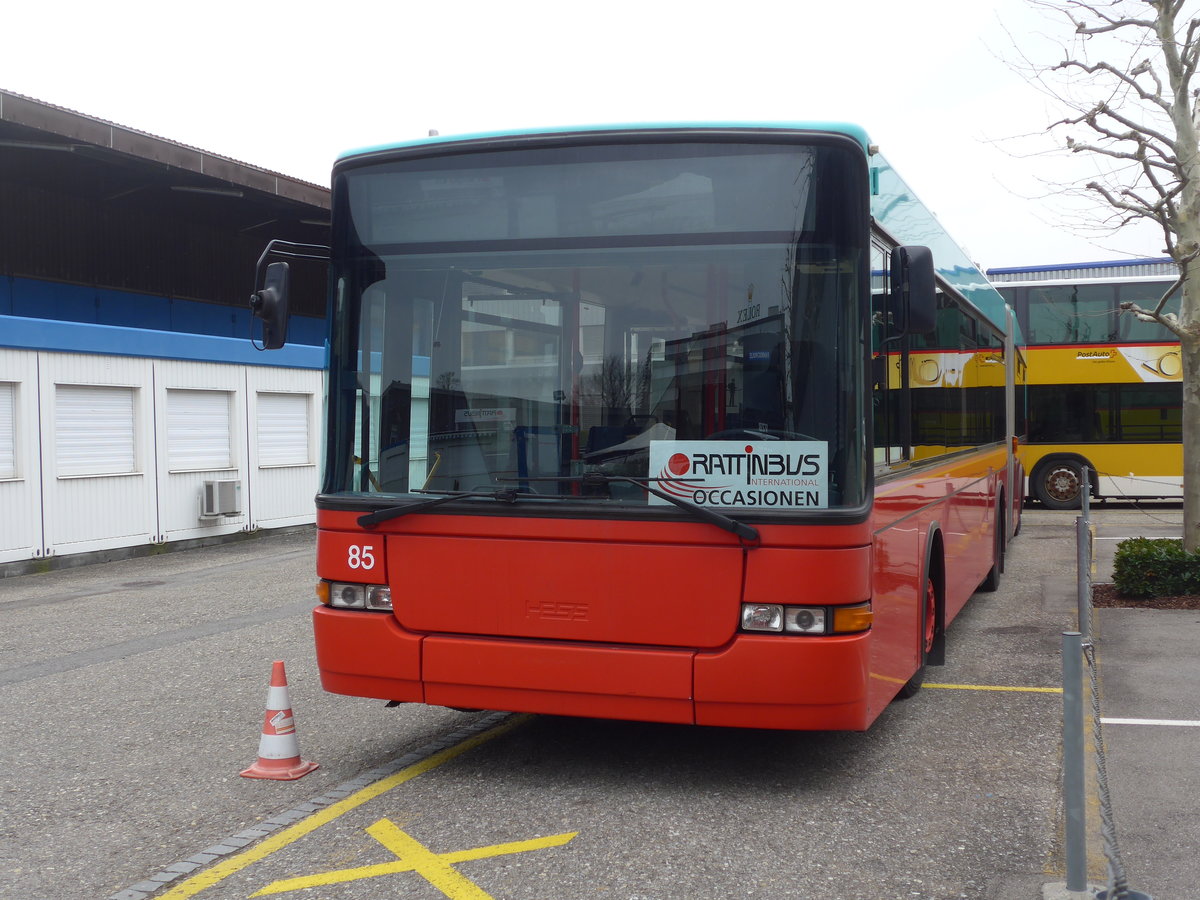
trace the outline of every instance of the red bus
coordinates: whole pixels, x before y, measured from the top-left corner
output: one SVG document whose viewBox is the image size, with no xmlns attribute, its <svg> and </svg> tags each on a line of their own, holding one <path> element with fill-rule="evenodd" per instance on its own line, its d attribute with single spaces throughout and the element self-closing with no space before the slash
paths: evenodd
<svg viewBox="0 0 1200 900">
<path fill-rule="evenodd" d="M 708 725 L 794 729 L 866 729 L 892 699 L 918 690 L 926 666 L 944 660 L 946 628 L 977 588 L 995 588 L 1022 497 L 1012 438 L 1013 381 L 943 375 L 916 388 L 911 374 L 935 347 L 1013 370 L 1000 299 L 855 125 L 813 124 L 598 128 L 422 140 L 345 155 L 333 169 L 326 462 L 317 515 L 319 595 L 313 626 L 323 686 L 340 694 L 435 705 Z M 281 343 L 286 329 L 286 262 L 275 262 L 253 302 L 270 346 Z"/>
</svg>

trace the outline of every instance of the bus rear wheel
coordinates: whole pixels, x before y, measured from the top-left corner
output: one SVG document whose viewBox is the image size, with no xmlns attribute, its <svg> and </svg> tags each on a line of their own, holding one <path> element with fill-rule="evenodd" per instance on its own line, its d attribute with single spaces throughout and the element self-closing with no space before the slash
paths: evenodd
<svg viewBox="0 0 1200 900">
<path fill-rule="evenodd" d="M 1060 510 L 1079 509 L 1081 504 L 1082 472 L 1082 463 L 1072 460 L 1055 460 L 1046 463 L 1039 467 L 1033 479 L 1034 492 L 1040 502 L 1047 508 Z"/>
</svg>

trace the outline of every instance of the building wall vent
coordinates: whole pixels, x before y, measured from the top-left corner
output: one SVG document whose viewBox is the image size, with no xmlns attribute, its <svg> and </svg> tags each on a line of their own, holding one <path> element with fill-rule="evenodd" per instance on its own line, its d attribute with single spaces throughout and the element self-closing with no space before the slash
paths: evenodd
<svg viewBox="0 0 1200 900">
<path fill-rule="evenodd" d="M 204 481 L 201 497 L 201 518 L 215 518 L 223 516 L 240 515 L 240 480 Z"/>
</svg>

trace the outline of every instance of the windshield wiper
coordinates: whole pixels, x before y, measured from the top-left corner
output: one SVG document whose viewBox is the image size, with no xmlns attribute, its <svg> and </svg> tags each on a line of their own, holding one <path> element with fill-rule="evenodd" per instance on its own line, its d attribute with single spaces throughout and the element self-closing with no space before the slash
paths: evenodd
<svg viewBox="0 0 1200 900">
<path fill-rule="evenodd" d="M 601 485 L 615 483 L 627 483 L 637 486 L 706 522 L 733 534 L 745 543 L 756 544 L 760 541 L 760 533 L 753 527 L 716 511 L 672 495 L 655 487 L 652 482 L 660 480 L 594 472 L 576 476 L 526 476 L 520 481 L 538 481 L 578 483 L 586 485 Z M 532 494 L 508 488 L 491 491 L 471 491 L 449 492 L 418 502 L 382 509 L 359 517 L 358 524 L 368 528 L 409 514 L 422 512 L 458 499 L 476 497 L 514 504 L 520 497 L 551 499 L 548 495 Z M 430 490 L 413 493 L 435 493 Z"/>
<path fill-rule="evenodd" d="M 519 481 L 552 481 L 593 485 L 602 485 L 616 483 L 627 483 L 637 486 L 706 522 L 733 534 L 744 542 L 756 544 L 760 541 L 760 533 L 753 527 L 709 508 L 703 507 L 693 502 L 670 494 L 655 487 L 652 482 L 663 480 L 679 481 L 680 479 L 637 478 L 629 476 L 608 474 L 599 472 L 593 472 L 575 476 L 536 476 L 520 478 Z"/>
<path fill-rule="evenodd" d="M 509 503 L 515 503 L 520 493 L 513 489 L 499 489 L 501 490 L 481 492 L 477 491 L 445 492 L 444 495 L 413 503 L 382 509 L 359 517 L 358 524 L 363 527 L 369 527 L 413 513 L 418 513 L 461 498 L 481 497 Z M 431 491 L 416 491 L 412 493 L 435 493 Z"/>
</svg>

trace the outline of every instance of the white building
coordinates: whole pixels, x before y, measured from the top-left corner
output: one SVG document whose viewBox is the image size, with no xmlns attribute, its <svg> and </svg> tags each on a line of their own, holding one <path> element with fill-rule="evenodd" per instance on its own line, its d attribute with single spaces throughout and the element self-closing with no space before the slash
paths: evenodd
<svg viewBox="0 0 1200 900">
<path fill-rule="evenodd" d="M 319 480 L 323 349 L 323 272 L 298 268 L 288 347 L 264 354 L 252 346 L 248 305 L 258 256 L 270 238 L 327 244 L 328 193 L 325 189 L 8 93 L 0 92 L 0 571 L 23 571 L 77 554 L 101 551 L 135 552 L 158 545 L 312 523 Z"/>
</svg>

